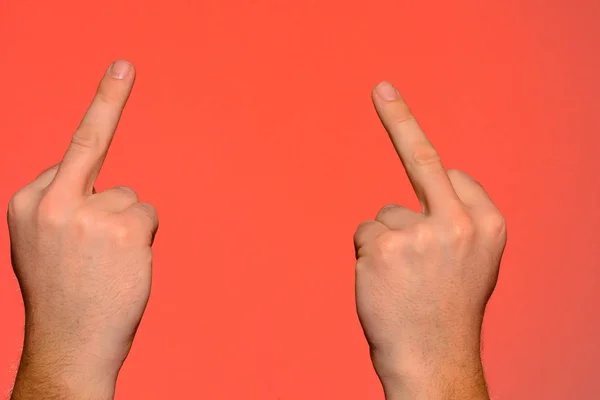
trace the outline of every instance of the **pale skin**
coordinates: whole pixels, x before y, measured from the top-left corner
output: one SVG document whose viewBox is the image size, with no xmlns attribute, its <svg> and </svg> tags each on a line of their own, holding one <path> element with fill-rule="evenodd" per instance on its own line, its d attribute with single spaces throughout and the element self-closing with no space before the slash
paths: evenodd
<svg viewBox="0 0 600 400">
<path fill-rule="evenodd" d="M 119 187 L 96 193 L 94 184 L 102 166 L 124 107 L 134 83 L 135 71 L 130 62 L 118 61 L 111 65 L 99 85 L 97 93 L 60 163 L 46 170 L 36 179 L 14 195 L 9 204 L 8 218 L 13 266 L 21 288 L 25 306 L 26 322 L 23 353 L 12 395 L 12 400 L 45 399 L 80 399 L 101 400 L 113 398 L 118 373 L 129 351 L 150 294 L 152 254 L 151 248 L 158 225 L 156 210 L 149 204 L 140 202 L 135 191 L 126 187 Z"/>
<path fill-rule="evenodd" d="M 98 193 L 93 189 L 134 82 L 135 72 L 131 64 L 120 60 L 109 67 L 87 112 L 61 162 L 47 170 L 11 198 L 8 214 L 13 266 L 22 290 L 26 314 L 24 349 L 12 396 L 12 400 L 45 399 L 113 399 L 118 372 L 129 352 L 150 293 L 153 240 L 159 225 L 155 208 L 140 201 L 133 189 L 118 187 Z M 479 184 L 462 172 L 446 170 L 397 91 L 384 82 L 372 94 L 377 109 L 423 206 L 421 214 L 398 206 L 385 206 L 373 221 L 362 223 L 355 234 L 357 257 L 356 297 L 359 316 L 371 349 L 372 360 L 388 400 L 405 399 L 488 399 L 479 353 L 481 324 L 485 307 L 495 284 L 506 237 L 505 221 Z"/>
<path fill-rule="evenodd" d="M 361 223 L 355 234 L 357 311 L 370 347 L 372 360 L 388 400 L 429 399 L 456 400 L 460 399 L 489 400 L 480 357 L 480 335 L 485 308 L 496 284 L 501 258 L 506 242 L 506 225 L 503 217 L 484 190 L 476 181 L 461 171 L 445 169 L 438 154 L 424 134 L 399 92 L 387 82 L 377 86 L 373 93 L 374 104 L 404 167 L 422 207 L 421 213 L 396 205 L 390 205 L 381 209 L 374 220 Z"/>
</svg>

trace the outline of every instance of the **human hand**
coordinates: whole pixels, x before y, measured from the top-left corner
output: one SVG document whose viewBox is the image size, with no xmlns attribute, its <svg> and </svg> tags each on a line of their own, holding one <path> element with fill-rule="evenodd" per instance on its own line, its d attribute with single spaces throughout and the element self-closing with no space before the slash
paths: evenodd
<svg viewBox="0 0 600 400">
<path fill-rule="evenodd" d="M 134 82 L 135 70 L 129 62 L 117 61 L 111 65 L 100 83 L 96 96 L 76 132 L 61 162 L 45 171 L 35 180 L 15 194 L 9 203 L 8 216 L 13 267 L 21 288 L 25 307 L 26 322 L 23 354 L 12 399 L 67 398 L 103 399 L 112 398 L 118 372 L 129 351 L 150 294 L 152 254 L 151 248 L 158 225 L 157 213 L 151 205 L 140 202 L 133 189 L 118 187 L 96 194 L 94 186 Z"/>
<path fill-rule="evenodd" d="M 388 399 L 488 399 L 483 375 L 480 354 L 480 335 L 485 307 L 495 287 L 501 258 L 506 242 L 506 225 L 503 217 L 480 185 L 462 171 L 444 169 L 439 157 L 396 89 L 388 83 L 381 83 L 374 92 L 373 100 L 380 119 L 388 132 L 422 207 L 421 214 L 395 204 L 382 208 L 375 219 L 361 223 L 354 236 L 357 255 L 356 276 L 357 311 L 371 350 L 371 357 Z"/>
</svg>

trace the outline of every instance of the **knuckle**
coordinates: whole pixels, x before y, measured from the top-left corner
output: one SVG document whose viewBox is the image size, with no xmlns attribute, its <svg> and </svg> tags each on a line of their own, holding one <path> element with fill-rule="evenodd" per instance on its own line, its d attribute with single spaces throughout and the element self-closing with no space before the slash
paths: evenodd
<svg viewBox="0 0 600 400">
<path fill-rule="evenodd" d="M 26 212 L 29 206 L 31 199 L 30 193 L 25 189 L 21 189 L 14 194 L 10 199 L 8 205 L 8 217 L 13 218 L 21 216 L 22 214 Z"/>
<path fill-rule="evenodd" d="M 43 171 L 37 176 L 35 181 L 33 182 L 37 182 L 41 179 L 48 180 L 46 181 L 51 181 L 55 176 L 59 168 L 59 164 L 56 164 L 49 167 Z"/>
<path fill-rule="evenodd" d="M 366 232 L 370 230 L 372 225 L 373 225 L 373 221 L 369 220 L 367 220 L 360 223 L 359 223 L 355 230 L 354 237 L 356 239 L 361 236 Z"/>
<path fill-rule="evenodd" d="M 135 190 L 129 187 L 125 186 L 117 186 L 119 187 L 114 188 L 123 194 L 123 195 L 136 201 L 138 201 L 139 198 Z"/>
<path fill-rule="evenodd" d="M 135 236 L 135 231 L 130 225 L 122 223 L 116 223 L 112 225 L 110 229 L 113 240 L 115 240 L 117 244 L 127 245 L 131 243 Z"/>
<path fill-rule="evenodd" d="M 137 206 L 140 212 L 143 216 L 145 218 L 149 219 L 158 223 L 158 214 L 156 208 L 150 204 L 146 203 L 138 203 Z"/>
<path fill-rule="evenodd" d="M 141 207 L 144 209 L 145 209 L 149 216 L 157 216 L 158 213 L 157 212 L 156 208 L 152 205 L 148 203 L 141 203 L 140 206 Z"/>
<path fill-rule="evenodd" d="M 358 274 L 367 269 L 370 264 L 363 258 L 358 258 L 355 265 L 355 272 Z"/>
<path fill-rule="evenodd" d="M 463 171 L 456 169 L 449 169 L 448 168 L 447 173 L 451 180 L 452 179 L 461 178 L 467 175 Z"/>
<path fill-rule="evenodd" d="M 412 248 L 418 252 L 423 252 L 430 248 L 432 244 L 436 241 L 437 237 L 437 233 L 435 227 L 430 224 L 424 223 L 420 223 L 413 226 L 410 231 L 411 243 Z"/>
<path fill-rule="evenodd" d="M 421 145 L 414 150 L 409 159 L 409 163 L 413 165 L 418 167 L 434 165 L 438 164 L 440 162 L 440 158 L 439 154 L 432 146 L 426 145 Z"/>
<path fill-rule="evenodd" d="M 131 244 L 135 236 L 135 230 L 132 224 L 128 224 L 121 220 L 114 218 L 104 213 L 83 208 L 75 214 L 74 222 L 77 230 L 81 236 L 89 238 L 97 238 L 101 237 L 107 240 L 114 245 L 120 246 Z"/>
<path fill-rule="evenodd" d="M 362 232 L 370 227 L 372 223 L 372 221 L 366 220 L 368 221 L 363 221 L 359 223 L 355 230 L 355 235 L 358 235 L 362 233 Z"/>
<path fill-rule="evenodd" d="M 506 234 L 506 221 L 504 217 L 501 213 L 497 211 L 487 213 L 481 217 L 481 223 L 482 229 L 487 237 L 495 238 L 504 237 Z"/>
<path fill-rule="evenodd" d="M 395 204 L 388 204 L 381 208 L 377 214 L 376 219 L 376 220 L 381 221 L 382 221 L 390 217 L 396 211 L 401 207 Z"/>
<path fill-rule="evenodd" d="M 476 227 L 474 222 L 470 215 L 466 213 L 461 213 L 454 216 L 452 222 L 450 233 L 450 239 L 454 241 L 467 241 L 473 238 L 476 232 Z"/>
<path fill-rule="evenodd" d="M 82 125 L 72 137 L 71 142 L 71 147 L 75 149 L 79 149 L 88 151 L 93 150 L 99 147 L 100 143 L 99 144 L 100 139 L 95 128 L 88 126 Z"/>
<path fill-rule="evenodd" d="M 382 234 L 374 240 L 374 245 L 375 251 L 378 256 L 384 259 L 387 259 L 395 255 L 404 250 L 407 244 L 406 236 L 403 232 L 397 231 L 389 231 Z"/>
<path fill-rule="evenodd" d="M 455 169 L 448 169 L 447 173 L 449 177 L 453 182 L 456 181 L 461 181 L 467 183 L 471 185 L 480 186 L 481 188 L 481 185 L 477 180 L 467 173 L 461 170 Z"/>
<path fill-rule="evenodd" d="M 76 225 L 80 231 L 88 234 L 101 229 L 101 227 L 98 223 L 99 219 L 95 217 L 93 213 L 92 213 L 85 210 L 76 212 L 75 216 L 74 221 Z"/>
<path fill-rule="evenodd" d="M 61 200 L 57 198 L 50 193 L 42 196 L 42 197 L 37 206 L 37 210 L 36 214 L 38 225 L 54 227 L 65 225 L 67 222 L 68 217 Z"/>
<path fill-rule="evenodd" d="M 357 227 L 355 231 L 353 236 L 353 240 L 355 248 L 356 255 L 357 259 L 364 251 L 364 246 L 369 240 L 371 236 L 368 232 L 372 232 L 374 221 L 362 221 Z"/>
</svg>

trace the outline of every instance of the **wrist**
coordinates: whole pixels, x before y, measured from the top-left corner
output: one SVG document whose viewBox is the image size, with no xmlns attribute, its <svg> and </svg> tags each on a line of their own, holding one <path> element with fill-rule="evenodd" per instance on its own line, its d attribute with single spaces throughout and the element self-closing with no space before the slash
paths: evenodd
<svg viewBox="0 0 600 400">
<path fill-rule="evenodd" d="M 423 399 L 456 400 L 468 398 L 474 400 L 489 400 L 479 349 L 463 349 L 465 350 L 425 357 L 418 351 L 419 356 L 409 355 L 403 352 L 404 357 L 377 357 L 374 353 L 373 358 L 375 369 L 381 381 L 387 400 L 418 400 Z"/>
<path fill-rule="evenodd" d="M 109 378 L 115 380 L 130 349 L 132 341 L 115 345 L 117 341 L 105 334 L 101 335 L 88 329 L 70 330 L 61 329 L 60 324 L 36 320 L 28 316 L 25 327 L 24 343 L 22 355 L 22 362 L 30 363 L 37 366 L 42 365 L 54 365 L 63 370 L 74 370 L 90 375 Z"/>
<path fill-rule="evenodd" d="M 12 396 L 12 400 L 23 400 L 43 398 L 104 400 L 113 399 L 115 390 L 116 382 L 120 366 L 107 365 L 102 361 L 84 354 L 76 349 L 69 351 L 65 348 L 57 348 L 53 346 L 49 348 L 40 347 L 38 342 L 35 346 L 28 344 L 24 346 Z"/>
<path fill-rule="evenodd" d="M 109 378 L 101 378 L 84 370 L 66 369 L 54 366 L 39 366 L 31 364 L 20 366 L 13 390 L 11 400 L 36 400 L 42 398 L 54 398 L 64 400 L 88 399 L 91 400 L 112 400 L 115 392 L 115 385 L 116 381 Z"/>
<path fill-rule="evenodd" d="M 387 400 L 461 400 L 465 399 L 476 400 L 489 400 L 489 397 L 482 369 L 472 368 L 462 370 L 459 366 L 455 371 L 445 367 L 437 370 L 437 372 L 424 372 L 406 373 L 402 375 L 394 375 L 380 376 L 386 399 Z"/>
</svg>

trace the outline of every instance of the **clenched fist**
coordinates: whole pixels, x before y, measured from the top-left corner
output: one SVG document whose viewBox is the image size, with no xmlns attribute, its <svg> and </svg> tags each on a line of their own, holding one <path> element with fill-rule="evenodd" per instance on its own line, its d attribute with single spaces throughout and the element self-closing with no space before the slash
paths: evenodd
<svg viewBox="0 0 600 400">
<path fill-rule="evenodd" d="M 96 95 L 61 162 L 45 171 L 31 183 L 15 194 L 9 205 L 8 216 L 13 266 L 21 288 L 26 312 L 26 322 L 23 354 L 12 399 L 112 399 L 118 372 L 127 355 L 150 294 L 152 254 L 151 248 L 158 225 L 157 214 L 151 205 L 140 202 L 132 189 L 120 186 L 97 194 L 94 186 L 134 82 L 135 70 L 127 61 L 117 61 L 110 66 L 100 84 Z"/>
<path fill-rule="evenodd" d="M 388 83 L 381 83 L 374 92 L 373 99 L 379 116 L 388 132 L 422 207 L 421 213 L 396 205 L 390 205 L 381 209 L 375 219 L 361 224 L 354 235 L 357 255 L 356 276 L 356 293 L 358 314 L 371 349 L 371 357 L 388 399 L 488 399 L 480 358 L 480 334 L 485 307 L 497 281 L 499 266 L 506 241 L 506 229 L 503 217 L 479 184 L 463 172 L 445 169 L 439 157 L 396 89 Z"/>
</svg>

